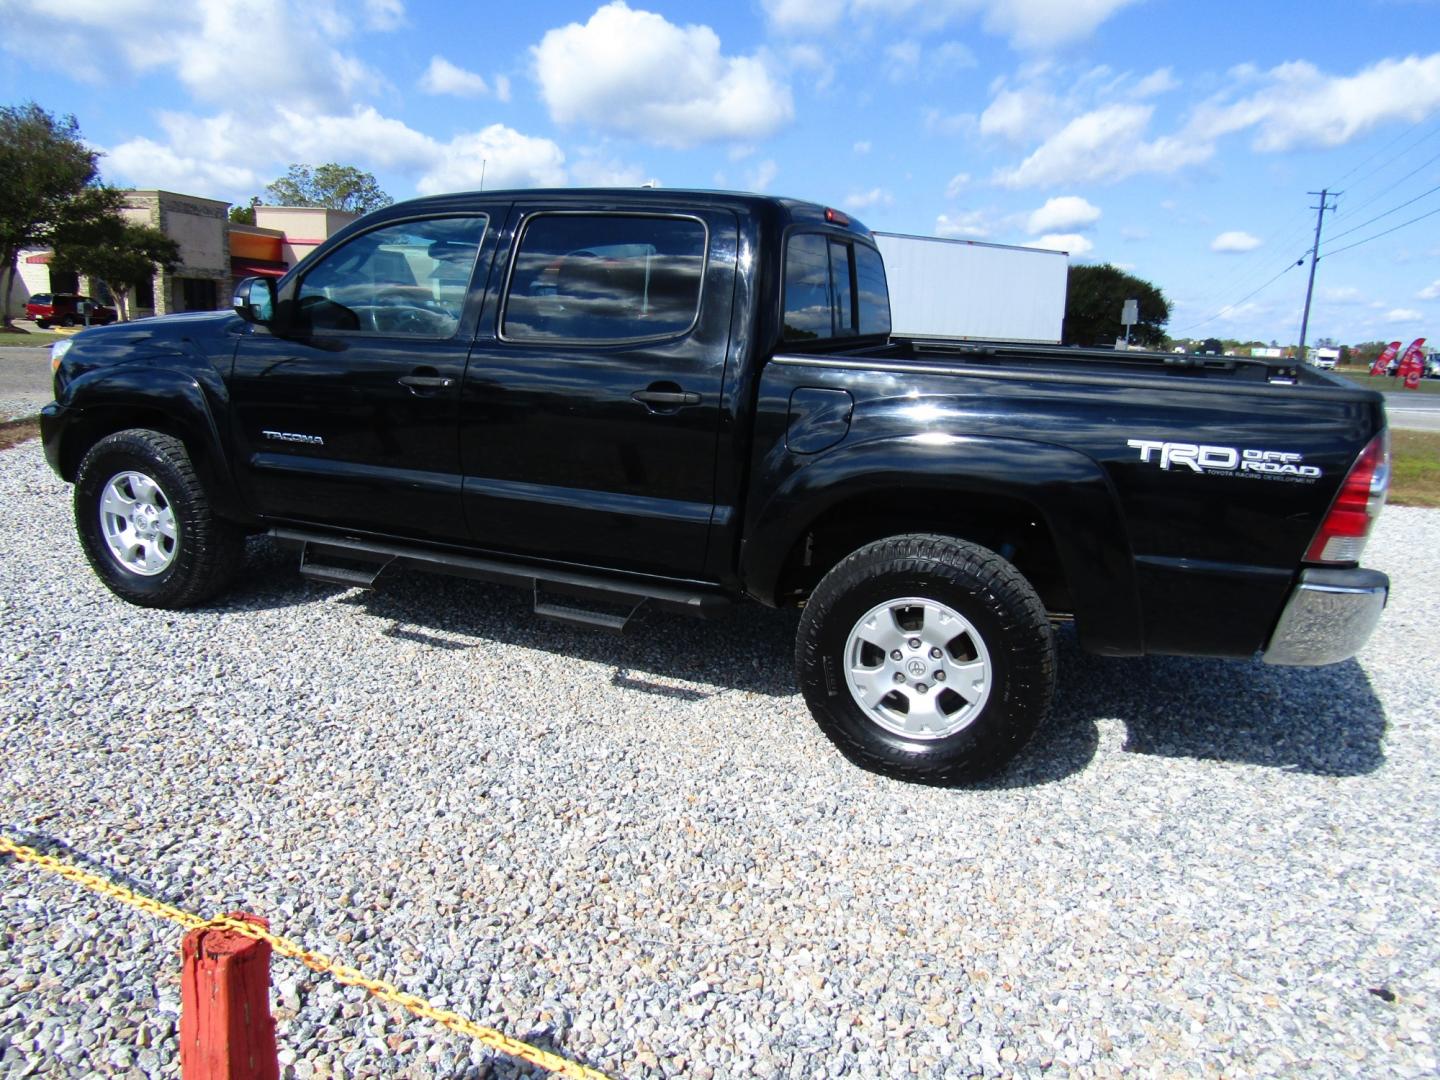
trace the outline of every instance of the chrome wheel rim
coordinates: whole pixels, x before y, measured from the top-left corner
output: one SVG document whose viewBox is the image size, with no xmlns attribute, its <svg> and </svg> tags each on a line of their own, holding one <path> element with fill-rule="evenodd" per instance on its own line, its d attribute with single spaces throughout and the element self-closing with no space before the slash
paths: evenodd
<svg viewBox="0 0 1440 1080">
<path fill-rule="evenodd" d="M 930 599 L 911 597 L 886 601 L 862 615 L 848 635 L 844 654 L 847 683 L 854 700 L 868 718 L 885 730 L 905 738 L 926 741 L 946 738 L 970 725 L 983 709 L 992 687 L 992 666 L 986 645 L 974 625 L 949 606 Z"/>
<path fill-rule="evenodd" d="M 126 570 L 142 576 L 153 576 L 162 573 L 173 563 L 179 548 L 178 527 L 170 500 L 153 479 L 138 471 L 126 471 L 115 475 L 104 485 L 99 508 L 100 528 L 111 557 Z"/>
</svg>

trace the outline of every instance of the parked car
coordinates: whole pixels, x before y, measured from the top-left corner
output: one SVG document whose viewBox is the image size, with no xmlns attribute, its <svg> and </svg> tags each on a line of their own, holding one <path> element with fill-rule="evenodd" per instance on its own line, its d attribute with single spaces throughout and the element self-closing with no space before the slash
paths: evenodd
<svg viewBox="0 0 1440 1080">
<path fill-rule="evenodd" d="M 95 302 L 88 296 L 65 293 L 38 293 L 31 296 L 26 305 L 26 313 L 42 330 L 56 324 L 66 326 L 86 325 L 87 321 L 92 325 L 105 325 L 116 321 L 118 314 L 114 308 Z"/>
<path fill-rule="evenodd" d="M 1314 666 L 1350 658 L 1367 640 L 1388 597 L 1388 578 L 1358 565 L 1389 480 L 1383 395 L 1294 361 L 913 339 L 892 335 L 886 273 L 871 232 L 840 211 L 788 199 L 690 190 L 485 191 L 425 198 L 377 211 L 334 235 L 280 280 L 247 278 L 231 312 L 191 313 L 87 331 L 53 346 L 55 400 L 41 412 L 45 454 L 74 492 L 75 528 L 94 571 L 117 596 L 144 607 L 181 608 L 215 597 L 240 568 L 245 534 L 260 531 L 297 548 L 302 575 L 346 587 L 374 587 L 394 569 L 426 570 L 524 586 L 541 617 L 619 631 L 644 607 L 706 616 L 756 603 L 800 608 L 796 680 L 822 729 L 855 762 L 902 778 L 942 783 L 988 775 L 1013 757 L 1045 718 L 1055 686 L 1054 622 L 1074 622 L 1080 647 L 1100 655 L 1185 654 Z"/>
</svg>

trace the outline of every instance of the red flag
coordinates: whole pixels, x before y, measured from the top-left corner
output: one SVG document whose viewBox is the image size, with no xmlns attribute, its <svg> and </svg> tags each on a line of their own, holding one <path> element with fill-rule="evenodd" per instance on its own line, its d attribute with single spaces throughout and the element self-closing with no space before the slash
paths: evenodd
<svg viewBox="0 0 1440 1080">
<path fill-rule="evenodd" d="M 1407 349 L 1401 361 L 1397 374 L 1404 380 L 1405 389 L 1418 389 L 1424 368 L 1422 349 L 1426 339 L 1422 337 L 1415 340 Z"/>
<path fill-rule="evenodd" d="M 1370 371 L 1371 376 L 1384 375 L 1387 371 L 1390 363 L 1395 357 L 1401 346 L 1401 341 L 1393 341 L 1378 355 Z"/>
</svg>

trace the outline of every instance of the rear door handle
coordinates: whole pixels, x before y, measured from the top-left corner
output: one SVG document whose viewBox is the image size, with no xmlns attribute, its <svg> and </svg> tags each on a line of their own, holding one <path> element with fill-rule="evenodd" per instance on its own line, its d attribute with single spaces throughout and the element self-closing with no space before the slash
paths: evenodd
<svg viewBox="0 0 1440 1080">
<path fill-rule="evenodd" d="M 398 378 L 399 383 L 413 389 L 445 389 L 454 385 L 454 379 L 448 377 L 423 375 L 406 375 Z"/>
<path fill-rule="evenodd" d="M 633 400 L 648 405 L 667 406 L 671 407 L 697 405 L 701 403 L 701 395 L 694 392 L 655 390 L 647 390 L 635 391 L 631 396 Z"/>
</svg>

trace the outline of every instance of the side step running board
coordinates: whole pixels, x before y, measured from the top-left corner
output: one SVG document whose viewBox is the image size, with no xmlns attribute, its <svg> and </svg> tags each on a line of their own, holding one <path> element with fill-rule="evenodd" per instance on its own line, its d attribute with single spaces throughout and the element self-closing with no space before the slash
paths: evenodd
<svg viewBox="0 0 1440 1080">
<path fill-rule="evenodd" d="M 269 531 L 273 538 L 301 546 L 301 573 L 309 579 L 357 587 L 371 587 L 383 569 L 391 565 L 521 587 L 532 592 L 536 614 L 573 624 L 619 631 L 645 606 L 709 619 L 725 613 L 732 605 L 732 598 L 718 587 L 697 583 L 663 581 L 535 563 L 514 562 L 446 550 L 277 526 Z M 580 598 L 576 603 L 556 603 L 556 594 Z M 619 610 L 614 613 L 595 609 L 595 605 Z"/>
<path fill-rule="evenodd" d="M 580 607 L 573 604 L 567 604 L 546 596 L 541 582 L 537 580 L 533 586 L 533 610 L 536 615 L 566 624 L 605 630 L 616 633 L 624 633 L 630 621 L 634 619 L 647 602 L 644 597 L 629 605 L 627 612 L 610 612 Z M 601 597 L 605 602 L 610 598 Z"/>
<path fill-rule="evenodd" d="M 354 559 L 348 552 L 331 550 L 328 555 L 348 560 L 349 565 L 337 562 L 324 561 L 325 556 L 321 556 L 315 543 L 306 542 L 302 544 L 299 571 L 302 576 L 310 580 L 330 584 L 368 589 L 372 588 L 377 577 L 394 559 L 388 558 L 378 560 L 371 558 Z"/>
</svg>

